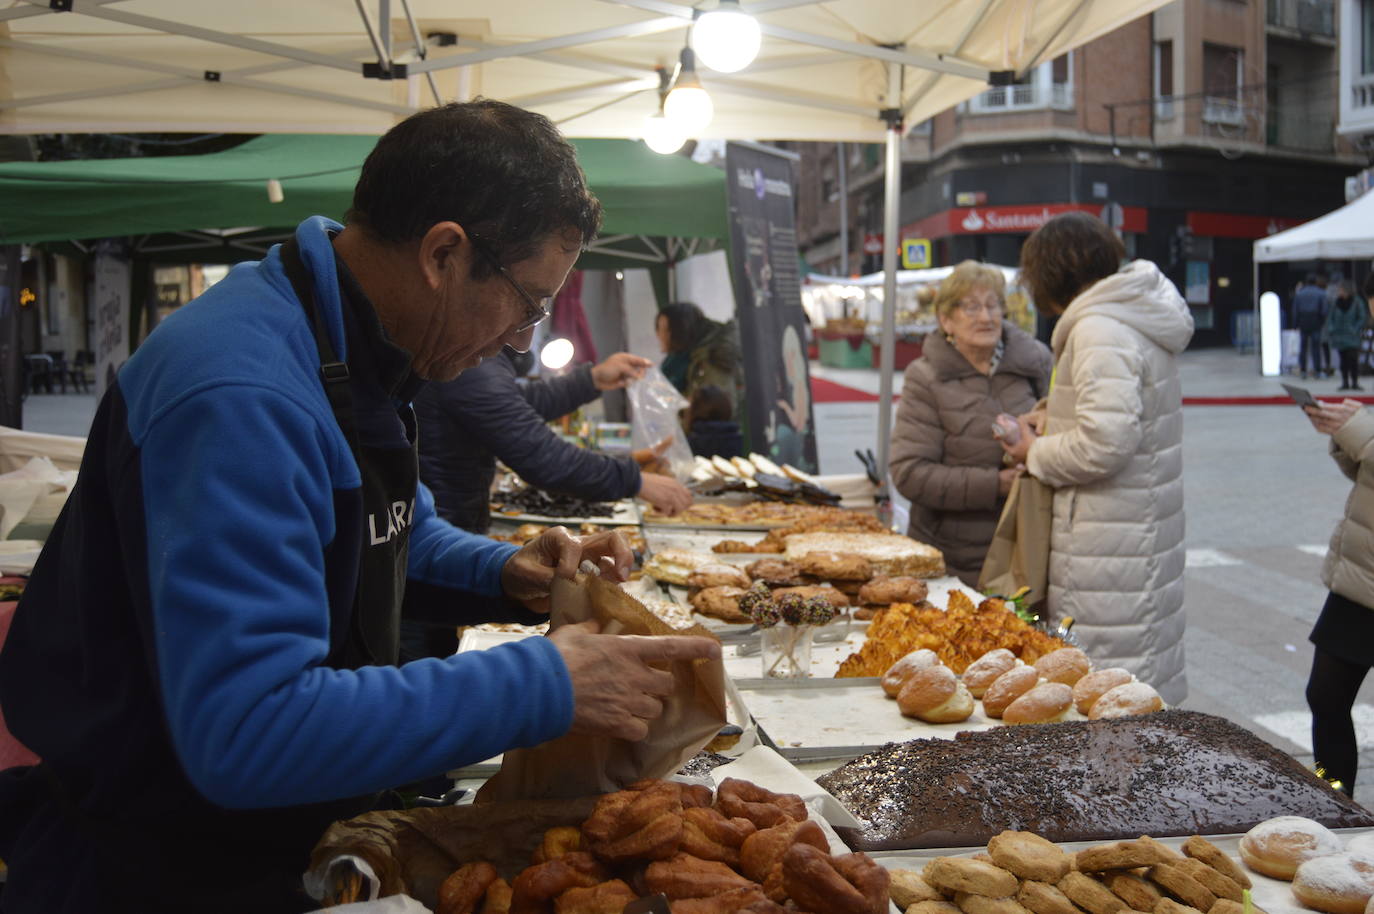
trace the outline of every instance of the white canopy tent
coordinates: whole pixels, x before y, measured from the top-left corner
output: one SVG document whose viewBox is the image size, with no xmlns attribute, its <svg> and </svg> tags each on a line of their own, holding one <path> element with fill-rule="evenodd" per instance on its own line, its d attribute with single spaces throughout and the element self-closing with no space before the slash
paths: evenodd
<svg viewBox="0 0 1374 914">
<path fill-rule="evenodd" d="M 1374 258 L 1374 194 L 1367 193 L 1342 207 L 1314 220 L 1257 241 L 1253 245 L 1255 263 L 1322 259 L 1343 260 L 1362 258 Z"/>
<path fill-rule="evenodd" d="M 287 4 L 266 0 L 15 0 L 0 12 L 0 133 L 184 131 L 193 132 L 380 133 L 420 106 L 483 95 L 542 112 L 576 137 L 635 137 L 657 105 L 661 69 L 672 73 L 692 21 L 693 5 L 667 0 L 302 0 Z M 894 301 L 902 130 L 982 91 L 990 80 L 1007 80 L 1165 4 L 1166 0 L 754 0 L 743 7 L 762 23 L 763 47 L 758 59 L 740 74 L 699 73 L 714 102 L 715 116 L 701 137 L 886 142 L 886 301 Z M 890 433 L 893 313 L 885 314 L 878 453 L 885 466 Z"/>
</svg>

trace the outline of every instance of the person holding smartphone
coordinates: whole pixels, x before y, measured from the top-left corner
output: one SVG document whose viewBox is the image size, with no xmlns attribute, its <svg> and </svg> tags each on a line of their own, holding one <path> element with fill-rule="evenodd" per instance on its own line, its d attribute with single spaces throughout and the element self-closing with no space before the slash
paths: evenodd
<svg viewBox="0 0 1374 914">
<path fill-rule="evenodd" d="M 1322 582 L 1330 591 L 1309 639 L 1316 649 L 1305 695 L 1313 716 L 1312 735 L 1315 761 L 1329 779 L 1340 781 L 1340 788 L 1352 797 L 1359 759 L 1351 711 L 1363 680 L 1374 662 L 1374 416 L 1356 400 L 1346 399 L 1340 403 L 1321 403 L 1302 407 L 1317 432 L 1330 436 L 1330 453 L 1340 470 L 1354 482 L 1341 520 L 1335 528 L 1322 569 Z"/>
</svg>

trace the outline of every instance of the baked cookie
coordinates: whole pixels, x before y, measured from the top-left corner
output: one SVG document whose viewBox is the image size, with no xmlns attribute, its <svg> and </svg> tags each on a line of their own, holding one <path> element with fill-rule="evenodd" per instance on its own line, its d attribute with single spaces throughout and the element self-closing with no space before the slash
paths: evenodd
<svg viewBox="0 0 1374 914">
<path fill-rule="evenodd" d="M 1129 869 L 1176 861 L 1179 855 L 1155 841 L 1146 842 L 1143 838 L 1131 841 L 1122 841 L 1090 847 L 1079 851 L 1076 855 L 1076 868 L 1083 872 Z"/>
<path fill-rule="evenodd" d="M 1183 851 L 1188 857 L 1196 859 L 1224 875 L 1243 888 L 1251 888 L 1252 884 L 1248 876 L 1232 858 L 1211 842 L 1199 835 L 1192 835 L 1183 843 Z"/>
<path fill-rule="evenodd" d="M 786 586 L 797 586 L 803 583 L 801 572 L 791 563 L 783 560 L 770 558 L 758 560 L 746 566 L 745 570 L 748 575 L 755 580 L 762 580 L 768 585 L 777 587 Z"/>
<path fill-rule="evenodd" d="M 1028 910 L 1024 907 L 1013 897 L 1004 897 L 996 898 L 964 892 L 957 892 L 955 896 L 955 903 L 964 914 L 1029 914 Z"/>
<path fill-rule="evenodd" d="M 1186 904 L 1178 902 L 1171 898 L 1163 897 L 1152 910 L 1153 914 L 1203 914 L 1198 909 Z"/>
<path fill-rule="evenodd" d="M 802 555 L 793 562 L 802 573 L 826 580 L 868 581 L 874 574 L 873 564 L 866 558 L 852 553 L 825 551 L 812 551 Z"/>
<path fill-rule="evenodd" d="M 968 858 L 950 857 L 937 857 L 924 867 L 923 876 L 926 882 L 946 893 L 965 892 L 997 898 L 1011 896 L 1017 891 L 1018 882 L 1015 876 L 993 864 Z"/>
<path fill-rule="evenodd" d="M 1162 863 L 1151 867 L 1146 877 L 1174 898 L 1201 911 L 1209 911 L 1218 898 L 1191 875 L 1179 864 Z"/>
<path fill-rule="evenodd" d="M 1082 914 L 1082 910 L 1076 905 L 1056 886 L 1048 883 L 1031 880 L 1025 880 L 1016 896 L 1017 901 L 1024 907 L 1036 914 Z"/>
<path fill-rule="evenodd" d="M 738 599 L 746 592 L 744 588 L 729 585 L 704 588 L 690 597 L 690 603 L 699 613 L 732 623 L 750 622 L 749 617 L 739 610 Z"/>
<path fill-rule="evenodd" d="M 1070 857 L 1055 844 L 1032 832 L 1007 830 L 992 838 L 987 845 L 988 851 L 994 863 L 1022 879 L 1046 883 L 1055 883 L 1070 871 Z"/>
<path fill-rule="evenodd" d="M 741 569 L 735 566 L 721 563 L 701 565 L 687 577 L 687 586 L 692 587 L 705 588 L 721 586 L 730 586 L 742 588 L 748 588 L 751 583 L 749 576 Z"/>
<path fill-rule="evenodd" d="M 945 901 L 943 895 L 936 889 L 923 879 L 919 872 L 911 870 L 896 868 L 890 870 L 889 894 L 892 902 L 904 911 L 912 905 L 924 901 Z"/>
<path fill-rule="evenodd" d="M 1114 914 L 1127 908 L 1126 903 L 1100 882 L 1083 873 L 1074 871 L 1066 874 L 1056 885 L 1071 901 L 1091 914 Z"/>
<path fill-rule="evenodd" d="M 962 914 L 961 909 L 952 902 L 941 900 L 927 900 L 918 902 L 905 909 L 905 914 Z"/>
<path fill-rule="evenodd" d="M 1243 901 L 1242 887 L 1226 876 L 1198 860 L 1191 858 L 1186 858 L 1175 865 L 1179 867 L 1219 899 L 1228 899 L 1239 902 Z"/>
<path fill-rule="evenodd" d="M 1100 876 L 1103 883 L 1132 909 L 1140 911 L 1152 911 L 1162 897 L 1161 892 L 1151 883 L 1129 871 L 1107 871 Z"/>
<path fill-rule="evenodd" d="M 885 605 L 898 602 L 916 604 L 926 599 L 928 595 L 928 585 L 920 579 L 910 576 L 896 576 L 878 575 L 862 585 L 858 593 L 858 603 L 869 605 Z"/>
<path fill-rule="evenodd" d="M 1244 904 L 1225 899 L 1219 899 L 1207 914 L 1245 914 L 1246 910 Z M 1264 910 L 1255 905 L 1252 898 L 1249 911 L 1253 914 L 1268 914 Z M 1369 914 L 1368 907 L 1365 914 Z"/>
</svg>

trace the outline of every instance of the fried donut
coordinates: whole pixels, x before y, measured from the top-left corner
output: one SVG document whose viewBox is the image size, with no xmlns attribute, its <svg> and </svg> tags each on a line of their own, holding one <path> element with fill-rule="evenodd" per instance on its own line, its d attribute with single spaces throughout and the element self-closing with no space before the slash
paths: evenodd
<svg viewBox="0 0 1374 914">
<path fill-rule="evenodd" d="M 798 795 L 775 793 L 745 780 L 727 777 L 717 788 L 716 807 L 726 818 L 745 818 L 761 829 L 771 827 L 788 818 L 798 821 L 807 819 L 808 815 L 805 804 Z"/>
<path fill-rule="evenodd" d="M 1242 889 L 1237 883 L 1200 861 L 1186 857 L 1185 860 L 1175 865 L 1179 867 L 1210 892 L 1219 899 L 1227 899 L 1239 902 L 1243 901 Z"/>
<path fill-rule="evenodd" d="M 580 829 L 570 826 L 560 826 L 546 830 L 540 845 L 533 853 L 531 860 L 536 864 L 545 862 L 562 856 L 567 853 L 582 850 L 582 835 Z"/>
<path fill-rule="evenodd" d="M 970 664 L 965 670 L 962 677 L 964 683 L 975 698 L 981 698 L 991 685 L 999 676 L 1017 665 L 1017 658 L 1009 649 L 999 648 L 987 652 Z"/>
<path fill-rule="evenodd" d="M 1357 854 L 1339 853 L 1303 861 L 1297 868 L 1292 881 L 1292 892 L 1303 905 L 1330 914 L 1362 914 L 1374 893 L 1374 860 Z"/>
<path fill-rule="evenodd" d="M 1073 696 L 1076 709 L 1082 714 L 1087 715 L 1095 702 L 1107 691 L 1115 687 L 1132 681 L 1135 677 L 1128 670 L 1118 667 L 1090 671 L 1073 685 Z"/>
<path fill-rule="evenodd" d="M 820 850 L 828 850 L 828 845 L 824 832 L 817 823 L 809 819 L 798 821 L 788 819 L 773 827 L 759 830 L 745 839 L 740 850 L 740 868 L 746 876 L 758 883 L 764 883 L 781 861 L 788 848 L 796 843 L 806 843 Z"/>
<path fill-rule="evenodd" d="M 1110 890 L 1124 901 L 1129 908 L 1140 911 L 1152 911 L 1162 897 L 1158 888 L 1151 883 L 1129 871 L 1107 871 L 1099 877 Z"/>
<path fill-rule="evenodd" d="M 1012 668 L 995 679 L 985 692 L 982 699 L 985 713 L 991 718 L 1001 718 L 1006 708 L 1017 698 L 1035 686 L 1039 680 L 1039 675 L 1034 667 L 1022 665 Z"/>
<path fill-rule="evenodd" d="M 1017 891 L 1018 881 L 1014 875 L 994 864 L 969 858 L 949 857 L 937 857 L 926 865 L 922 875 L 926 882 L 945 893 L 965 892 L 993 897 L 1004 897 L 1013 895 Z"/>
<path fill-rule="evenodd" d="M 746 888 L 755 886 L 752 881 L 737 873 L 729 866 L 721 862 L 704 860 L 680 852 L 669 859 L 650 863 L 645 874 L 645 884 L 650 894 L 661 893 L 671 899 L 708 897 L 738 888 Z"/>
<path fill-rule="evenodd" d="M 744 818 L 728 819 L 714 808 L 686 808 L 683 813 L 684 829 L 680 849 L 683 853 L 706 860 L 717 861 L 738 867 L 740 861 L 739 850 L 744 841 L 757 830 L 753 822 Z"/>
<path fill-rule="evenodd" d="M 435 914 L 474 914 L 478 903 L 483 899 L 489 886 L 498 880 L 498 873 L 490 862 L 482 861 L 463 865 L 448 876 L 440 886 Z"/>
<path fill-rule="evenodd" d="M 1034 666 L 1040 676 L 1052 682 L 1058 682 L 1072 686 L 1091 670 L 1091 664 L 1085 653 L 1078 648 L 1066 647 L 1052 651 L 1035 661 Z"/>
<path fill-rule="evenodd" d="M 769 900 L 757 885 L 746 888 L 739 888 L 708 898 L 684 899 L 672 902 L 670 906 L 672 914 L 786 914 L 785 909 L 780 905 Z"/>
<path fill-rule="evenodd" d="M 666 859 L 678 851 L 683 835 L 684 825 L 680 786 L 671 782 L 656 781 L 641 789 L 628 789 L 600 797 L 588 819 L 582 824 L 583 845 L 599 858 L 611 863 Z"/>
<path fill-rule="evenodd" d="M 1189 857 L 1198 860 L 1226 876 L 1243 888 L 1251 888 L 1252 884 L 1247 874 L 1226 853 L 1206 839 L 1198 835 L 1192 835 L 1183 843 L 1183 852 Z"/>
<path fill-rule="evenodd" d="M 591 854 L 584 852 L 571 852 L 559 858 L 526 868 L 513 880 L 510 914 L 544 914 L 553 900 L 571 888 L 588 888 L 609 879 L 610 874 Z"/>
<path fill-rule="evenodd" d="M 940 664 L 938 656 L 934 651 L 927 649 L 920 649 L 911 652 L 897 660 L 884 674 L 881 681 L 882 688 L 889 697 L 896 698 L 907 678 L 918 670 Z"/>
<path fill-rule="evenodd" d="M 986 846 L 994 863 L 1022 879 L 1045 883 L 1055 883 L 1069 871 L 1072 862 L 1070 857 L 1055 844 L 1032 832 L 1007 830 L 991 838 Z"/>
<path fill-rule="evenodd" d="M 862 853 L 835 856 L 806 844 L 794 844 L 787 851 L 782 861 L 783 886 L 787 895 L 803 910 L 833 914 L 885 914 L 889 909 L 889 878 L 887 870 Z"/>
<path fill-rule="evenodd" d="M 1151 866 L 1156 864 L 1176 862 L 1180 857 L 1175 852 L 1158 842 L 1141 839 L 1093 846 L 1079 851 L 1075 856 L 1076 869 L 1083 872 L 1095 872 Z"/>
<path fill-rule="evenodd" d="M 1035 914 L 1082 914 L 1081 910 L 1055 885 L 1032 880 L 1024 880 L 1015 898 L 1022 906 Z"/>
<path fill-rule="evenodd" d="M 897 703 L 903 715 L 934 723 L 948 723 L 966 720 L 973 712 L 974 700 L 964 685 L 948 667 L 937 665 L 914 671 L 907 678 L 897 696 Z"/>
<path fill-rule="evenodd" d="M 1217 900 L 1216 896 L 1184 870 L 1181 864 L 1166 864 L 1153 865 L 1147 873 L 1147 878 L 1162 888 L 1172 897 L 1201 911 L 1208 911 Z"/>
<path fill-rule="evenodd" d="M 1114 914 L 1127 908 L 1125 902 L 1098 881 L 1081 872 L 1071 871 L 1060 880 L 1057 886 L 1071 901 L 1091 914 Z"/>
<path fill-rule="evenodd" d="M 901 868 L 889 870 L 890 879 L 889 892 L 892 902 L 904 911 L 912 905 L 922 901 L 943 901 L 945 896 L 923 879 L 918 872 Z"/>
<path fill-rule="evenodd" d="M 477 914 L 509 914 L 512 902 L 512 886 L 504 879 L 498 879 L 488 887 L 482 906 Z"/>
<path fill-rule="evenodd" d="M 1002 719 L 1006 724 L 1029 724 L 1050 722 L 1061 719 L 1073 703 L 1071 687 L 1063 683 L 1050 681 L 1039 683 L 1017 698 L 1003 710 Z"/>
<path fill-rule="evenodd" d="M 1153 687 L 1144 682 L 1132 681 L 1109 689 L 1093 703 L 1088 713 L 1089 718 L 1093 720 L 1124 717 L 1155 712 L 1163 708 L 1162 698 Z"/>
<path fill-rule="evenodd" d="M 589 887 L 578 887 L 570 889 L 558 896 L 554 904 L 554 914 L 621 914 L 627 904 L 637 899 L 637 895 L 623 880 L 614 879 Z"/>
<path fill-rule="evenodd" d="M 1311 819 L 1295 816 L 1283 816 L 1270 819 L 1255 826 L 1239 840 L 1239 853 L 1245 864 L 1261 874 L 1286 881 L 1293 878 L 1298 866 L 1309 859 L 1339 853 L 1344 849 L 1341 840 L 1325 826 Z"/>
</svg>

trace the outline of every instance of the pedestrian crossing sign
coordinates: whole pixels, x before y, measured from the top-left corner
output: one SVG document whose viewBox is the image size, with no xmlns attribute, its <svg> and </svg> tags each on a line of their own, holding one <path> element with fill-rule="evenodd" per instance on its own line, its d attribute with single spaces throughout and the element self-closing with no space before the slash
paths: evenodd
<svg viewBox="0 0 1374 914">
<path fill-rule="evenodd" d="M 902 268 L 907 269 L 921 269 L 928 268 L 932 265 L 931 258 L 931 243 L 929 239 L 919 238 L 921 239 L 901 239 L 901 250 Z"/>
</svg>

